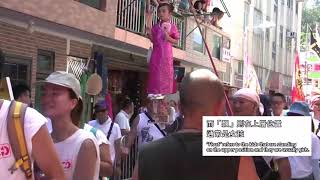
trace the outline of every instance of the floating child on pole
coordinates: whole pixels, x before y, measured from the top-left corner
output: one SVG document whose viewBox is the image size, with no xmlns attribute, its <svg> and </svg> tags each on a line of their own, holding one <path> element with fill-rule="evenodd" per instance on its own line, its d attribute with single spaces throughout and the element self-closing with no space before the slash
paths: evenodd
<svg viewBox="0 0 320 180">
<path fill-rule="evenodd" d="M 174 87 L 174 74 L 173 61 L 172 44 L 177 44 L 180 37 L 180 34 L 176 26 L 170 22 L 173 10 L 173 6 L 168 3 L 160 3 L 157 10 L 160 21 L 152 26 L 152 22 L 151 18 L 148 20 L 146 28 L 148 38 L 150 39 L 153 44 L 153 49 L 149 65 L 149 70 L 148 83 L 147 94 L 172 94 L 176 92 L 176 90 Z"/>
</svg>

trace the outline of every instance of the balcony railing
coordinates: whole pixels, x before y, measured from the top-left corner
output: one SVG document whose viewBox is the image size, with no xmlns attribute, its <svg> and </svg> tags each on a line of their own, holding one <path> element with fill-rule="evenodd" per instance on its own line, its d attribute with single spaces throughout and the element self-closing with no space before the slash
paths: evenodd
<svg viewBox="0 0 320 180">
<path fill-rule="evenodd" d="M 117 27 L 118 27 L 125 30 L 145 36 L 146 34 L 145 29 L 146 25 L 145 12 L 145 5 L 144 1 L 136 0 L 118 0 L 117 13 Z M 185 18 L 177 13 L 173 13 L 172 17 L 171 22 L 176 25 L 180 32 L 180 39 L 178 43 L 175 47 L 182 49 L 186 48 L 185 47 L 185 43 L 184 39 L 185 35 Z M 157 22 L 158 20 L 157 16 L 157 12 L 155 9 L 153 12 L 153 24 Z"/>
</svg>

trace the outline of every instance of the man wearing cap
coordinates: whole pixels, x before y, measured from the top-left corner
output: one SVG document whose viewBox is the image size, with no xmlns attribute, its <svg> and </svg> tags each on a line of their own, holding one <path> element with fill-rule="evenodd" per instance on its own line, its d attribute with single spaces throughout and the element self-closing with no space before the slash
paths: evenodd
<svg viewBox="0 0 320 180">
<path fill-rule="evenodd" d="M 291 178 L 294 180 L 319 180 L 320 178 L 320 171 L 318 161 L 319 163 L 320 155 L 320 141 L 316 135 L 312 133 L 311 132 L 312 140 L 312 144 L 311 145 L 312 149 L 311 153 L 312 152 L 311 156 L 297 156 L 289 157 L 289 159 L 291 167 L 291 174 L 292 172 Z M 311 116 L 310 113 L 308 105 L 304 102 L 294 102 L 287 113 L 287 116 Z"/>
<path fill-rule="evenodd" d="M 262 114 L 263 114 L 261 106 L 260 99 L 258 95 L 254 90 L 246 88 L 244 88 L 239 90 L 233 95 L 231 103 L 232 103 L 232 108 L 235 116 L 257 116 L 258 112 L 259 110 L 261 115 Z M 271 161 L 272 161 L 278 165 L 278 170 L 280 177 L 281 180 L 287 180 L 291 178 L 290 165 L 287 157 L 276 157 L 264 156 L 263 158 L 268 164 L 270 168 L 271 166 Z M 258 173 L 260 177 L 264 175 L 259 168 L 257 168 Z M 262 165 L 256 163 L 256 167 L 262 167 Z"/>
<path fill-rule="evenodd" d="M 320 130 L 320 95 L 316 95 L 311 98 L 311 108 L 313 112 L 312 117 L 313 115 L 312 119 L 313 123 L 312 121 L 312 132 L 316 134 L 318 137 L 320 134 L 318 136 L 318 134 Z"/>
<path fill-rule="evenodd" d="M 121 131 L 119 125 L 116 123 L 112 122 L 111 118 L 108 115 L 108 107 L 105 101 L 103 100 L 99 100 L 94 107 L 95 111 L 96 119 L 89 122 L 88 124 L 95 128 L 96 128 L 102 131 L 106 136 L 110 143 L 110 151 L 112 162 L 114 162 L 115 156 L 115 141 L 121 138 Z"/>
</svg>

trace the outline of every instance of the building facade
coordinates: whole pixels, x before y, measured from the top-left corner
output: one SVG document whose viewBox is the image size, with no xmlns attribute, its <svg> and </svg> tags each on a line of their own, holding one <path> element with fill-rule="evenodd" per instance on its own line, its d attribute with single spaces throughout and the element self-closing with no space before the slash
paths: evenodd
<svg viewBox="0 0 320 180">
<path fill-rule="evenodd" d="M 282 92 L 288 97 L 290 94 L 295 53 L 296 48 L 299 46 L 299 41 L 301 22 L 301 17 L 302 5 L 301 1 L 291 0 L 243 0 L 241 1 L 226 1 L 226 4 L 229 9 L 231 16 L 230 18 L 223 18 L 223 24 L 224 30 L 231 36 L 231 45 L 232 67 L 231 78 L 232 85 L 242 87 L 243 73 L 244 69 L 243 56 L 247 48 L 248 56 L 255 68 L 260 84 L 262 91 L 267 94 L 275 92 Z"/>
<path fill-rule="evenodd" d="M 32 86 L 32 95 L 36 105 L 39 104 L 40 89 L 33 86 L 37 80 L 44 79 L 47 75 L 56 70 L 67 71 L 79 74 L 86 63 L 92 59 L 99 59 L 107 76 L 102 77 L 114 102 L 114 109 L 115 113 L 119 110 L 117 101 L 123 96 L 127 95 L 134 99 L 137 106 L 143 105 L 143 97 L 146 97 L 146 91 L 148 70 L 147 53 L 152 44 L 145 36 L 145 10 L 142 1 L 134 1 L 130 4 L 131 0 L 27 0 L 1 0 L 0 5 L 0 49 L 5 53 L 5 71 L 0 73 L 4 76 L 10 76 L 14 84 L 18 82 L 24 82 Z M 174 62 L 176 66 L 184 67 L 186 72 L 199 68 L 207 68 L 213 70 L 206 47 L 199 30 L 193 17 L 185 16 L 176 11 L 173 15 L 172 22 L 176 24 L 181 34 L 181 38 L 178 44 L 173 48 Z M 229 86 L 231 82 L 230 78 L 231 68 L 230 57 L 223 54 L 230 49 L 230 38 L 227 33 L 206 23 L 202 23 L 201 28 L 210 53 L 220 78 Z M 158 20 L 154 11 L 154 23 Z"/>
</svg>

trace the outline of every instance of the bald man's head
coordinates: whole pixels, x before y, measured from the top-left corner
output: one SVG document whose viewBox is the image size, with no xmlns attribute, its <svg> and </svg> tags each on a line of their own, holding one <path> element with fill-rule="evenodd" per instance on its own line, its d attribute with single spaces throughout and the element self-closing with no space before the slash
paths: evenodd
<svg viewBox="0 0 320 180">
<path fill-rule="evenodd" d="M 180 95 L 181 107 L 186 111 L 191 111 L 195 112 L 196 111 L 204 113 L 209 113 L 203 115 L 211 115 L 211 114 L 215 107 L 220 105 L 224 106 L 224 92 L 224 88 L 221 82 L 216 75 L 212 72 L 208 70 L 204 69 L 200 69 L 192 72 L 185 76 L 181 84 L 180 88 Z"/>
</svg>

